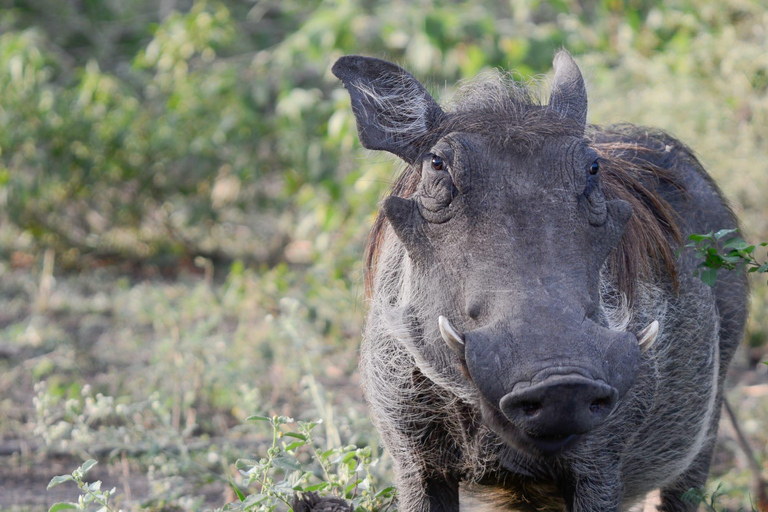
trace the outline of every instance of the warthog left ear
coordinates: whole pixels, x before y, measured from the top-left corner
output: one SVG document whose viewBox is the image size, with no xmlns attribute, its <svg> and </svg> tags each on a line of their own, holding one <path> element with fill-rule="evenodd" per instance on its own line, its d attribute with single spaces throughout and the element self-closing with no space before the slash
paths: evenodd
<svg viewBox="0 0 768 512">
<path fill-rule="evenodd" d="M 557 53 L 553 63 L 555 74 L 552 82 L 549 106 L 560 113 L 565 117 L 570 118 L 582 127 L 586 127 L 587 107 L 588 103 L 586 90 L 583 78 L 577 65 L 568 52 L 563 50 Z"/>
<path fill-rule="evenodd" d="M 438 124 L 443 112 L 437 103 L 421 84 L 412 75 L 396 65 L 379 59 L 359 56 L 346 56 L 341 58 L 333 65 L 332 72 L 343 82 L 351 97 L 353 110 L 357 121 L 359 138 L 363 146 L 369 149 L 389 151 L 411 164 L 415 163 L 421 156 L 429 142 L 422 138 Z"/>
</svg>

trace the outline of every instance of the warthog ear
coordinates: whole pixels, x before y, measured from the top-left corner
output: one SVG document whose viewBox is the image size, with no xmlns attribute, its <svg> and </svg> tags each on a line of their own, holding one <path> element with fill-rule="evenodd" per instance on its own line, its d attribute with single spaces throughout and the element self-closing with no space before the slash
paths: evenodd
<svg viewBox="0 0 768 512">
<path fill-rule="evenodd" d="M 358 56 L 346 56 L 341 58 L 333 65 L 332 72 L 343 82 L 351 97 L 353 110 L 357 121 L 359 138 L 363 146 L 369 149 L 389 151 L 411 164 L 420 158 L 428 141 L 421 140 L 423 136 L 428 133 L 436 126 L 443 115 L 443 111 L 422 85 L 410 74 L 398 66 L 380 59 Z"/>
<path fill-rule="evenodd" d="M 579 69 L 575 62 L 567 51 L 562 50 L 556 54 L 553 62 L 555 73 L 552 83 L 549 106 L 564 116 L 573 120 L 580 126 L 586 126 L 587 107 L 588 103 L 586 90 L 583 78 Z"/>
</svg>

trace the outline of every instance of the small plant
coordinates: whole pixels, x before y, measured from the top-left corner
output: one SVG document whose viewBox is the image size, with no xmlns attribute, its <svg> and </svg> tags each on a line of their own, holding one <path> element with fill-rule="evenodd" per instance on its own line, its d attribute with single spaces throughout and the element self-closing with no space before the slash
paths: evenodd
<svg viewBox="0 0 768 512">
<path fill-rule="evenodd" d="M 696 273 L 708 286 L 714 286 L 716 282 L 718 269 L 733 270 L 745 268 L 748 273 L 768 273 L 768 261 L 762 263 L 755 258 L 754 253 L 757 247 L 763 247 L 768 246 L 768 241 L 755 245 L 751 245 L 738 236 L 731 236 L 737 233 L 738 229 L 725 229 L 715 232 L 710 232 L 706 234 L 692 234 L 687 238 L 691 241 L 684 246 L 693 248 L 697 255 L 704 260 L 697 267 Z"/>
<path fill-rule="evenodd" d="M 719 486 L 710 494 L 701 489 L 695 488 L 691 488 L 682 495 L 682 500 L 686 502 L 697 504 L 699 509 L 702 509 L 708 512 L 719 512 L 729 510 L 718 503 L 719 499 L 727 493 L 721 490 L 721 485 L 717 485 Z M 753 504 L 751 507 L 751 512 L 758 512 L 758 510 Z M 743 511 L 745 509 L 739 509 L 739 512 Z"/>
<path fill-rule="evenodd" d="M 291 510 L 294 496 L 298 493 L 314 493 L 350 500 L 355 512 L 367 512 L 386 511 L 395 503 L 395 491 L 392 486 L 377 490 L 371 469 L 378 461 L 372 458 L 371 447 L 359 448 L 353 445 L 323 449 L 313 436 L 313 431 L 321 422 L 296 422 L 298 429 L 288 429 L 295 420 L 284 416 L 251 416 L 247 420 L 269 423 L 272 433 L 272 442 L 265 457 L 258 460 L 239 459 L 236 464 L 242 475 L 247 477 L 246 487 L 256 484 L 257 492 L 248 496 L 230 480 L 230 484 L 241 502 L 228 504 L 223 510 L 258 511 Z"/>
<path fill-rule="evenodd" d="M 110 497 L 115 493 L 115 487 L 108 491 L 101 491 L 101 481 L 96 481 L 92 483 L 88 483 L 84 479 L 86 475 L 94 465 L 98 462 L 90 458 L 70 474 L 61 475 L 53 477 L 46 489 L 48 489 L 69 481 L 74 481 L 78 486 L 81 492 L 77 503 L 67 502 L 60 502 L 55 504 L 50 507 L 49 512 L 55 512 L 65 510 L 80 510 L 85 511 L 92 505 L 101 505 L 97 512 L 116 512 L 116 509 L 110 506 L 109 501 Z"/>
</svg>

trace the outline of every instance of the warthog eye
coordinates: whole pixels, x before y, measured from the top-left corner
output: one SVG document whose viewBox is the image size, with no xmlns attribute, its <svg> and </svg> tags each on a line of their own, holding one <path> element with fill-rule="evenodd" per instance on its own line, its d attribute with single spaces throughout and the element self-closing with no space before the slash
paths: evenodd
<svg viewBox="0 0 768 512">
<path fill-rule="evenodd" d="M 599 159 L 595 159 L 588 168 L 588 172 L 585 189 L 583 195 L 586 201 L 589 223 L 594 226 L 601 226 L 605 223 L 607 216 L 606 201 L 604 196 L 599 187 Z"/>
<path fill-rule="evenodd" d="M 435 155 L 433 155 L 431 161 L 431 165 L 433 170 L 441 171 L 445 169 L 445 163 L 443 159 L 439 156 Z"/>
<path fill-rule="evenodd" d="M 458 191 L 454 185 L 449 170 L 451 158 L 447 155 L 445 158 L 434 153 L 429 153 L 424 156 L 421 180 L 415 194 L 421 207 L 421 213 L 427 221 L 437 224 L 445 222 L 451 218 L 452 214 L 449 208 Z"/>
</svg>

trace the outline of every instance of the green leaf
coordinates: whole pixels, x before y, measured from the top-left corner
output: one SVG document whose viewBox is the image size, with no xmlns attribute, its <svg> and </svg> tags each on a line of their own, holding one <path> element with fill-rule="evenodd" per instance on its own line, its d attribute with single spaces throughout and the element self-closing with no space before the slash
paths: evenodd
<svg viewBox="0 0 768 512">
<path fill-rule="evenodd" d="M 330 449 L 323 452 L 320 455 L 320 459 L 324 461 L 325 461 L 336 452 L 336 449 Z"/>
<path fill-rule="evenodd" d="M 291 432 L 287 432 L 283 434 L 285 435 L 283 436 L 290 437 L 291 437 L 305 441 L 307 441 L 307 437 L 304 435 L 299 433 Z"/>
<path fill-rule="evenodd" d="M 60 502 L 55 504 L 50 507 L 48 512 L 55 512 L 63 510 L 67 510 L 78 509 L 77 504 L 73 503 L 65 502 Z"/>
<path fill-rule="evenodd" d="M 256 460 L 250 459 L 237 459 L 235 463 L 236 464 L 236 468 L 240 470 L 243 469 L 248 469 L 252 467 L 256 466 L 260 463 Z"/>
<path fill-rule="evenodd" d="M 271 422 L 271 418 L 269 417 L 258 415 L 253 415 L 246 418 L 246 421 L 258 421 Z"/>
<path fill-rule="evenodd" d="M 357 479 L 349 484 L 345 489 L 344 494 L 346 497 L 350 497 L 350 494 L 357 486 L 359 484 L 364 480 L 362 479 Z"/>
<path fill-rule="evenodd" d="M 227 478 L 231 489 L 234 491 L 238 498 L 241 502 L 245 501 L 245 497 L 246 498 L 244 494 L 239 488 L 232 480 L 231 478 Z"/>
<path fill-rule="evenodd" d="M 282 453 L 273 459 L 274 464 L 284 469 L 291 470 L 301 470 L 301 465 L 298 460 L 294 457 L 286 453 Z"/>
<path fill-rule="evenodd" d="M 49 483 L 46 489 L 50 489 L 60 484 L 65 482 L 74 480 L 73 476 L 71 475 L 62 475 L 58 476 L 54 476 Z"/>
<path fill-rule="evenodd" d="M 287 445 L 284 445 L 284 450 L 288 451 L 292 451 L 300 447 L 305 445 L 306 443 L 302 441 L 296 441 Z"/>
<path fill-rule="evenodd" d="M 395 487 L 393 486 L 389 486 L 377 492 L 375 495 L 376 498 L 381 497 L 389 497 L 395 491 Z"/>
<path fill-rule="evenodd" d="M 741 250 L 750 245 L 745 241 L 738 237 L 727 240 L 723 245 L 723 249 L 732 248 L 737 250 Z"/>
<path fill-rule="evenodd" d="M 722 257 L 722 260 L 726 262 L 733 263 L 737 263 L 742 262 L 744 258 L 738 254 L 729 254 Z"/>
<path fill-rule="evenodd" d="M 305 472 L 300 471 L 294 471 L 283 480 L 275 485 L 272 490 L 274 490 L 286 493 L 291 493 L 291 491 L 301 490 L 302 484 L 301 479 Z"/>
<path fill-rule="evenodd" d="M 688 239 L 696 242 L 700 242 L 706 240 L 712 240 L 713 235 L 711 231 L 710 233 L 706 234 L 693 234 L 689 235 Z"/>
<path fill-rule="evenodd" d="M 723 229 L 718 231 L 714 233 L 714 238 L 718 240 L 730 234 L 734 233 L 738 231 L 738 229 L 731 228 L 733 229 Z M 713 236 L 712 235 L 711 231 L 709 236 Z"/>
<path fill-rule="evenodd" d="M 301 470 L 297 470 L 292 473 L 288 476 L 287 480 L 291 485 L 292 489 L 297 490 L 302 490 L 302 484 L 303 478 L 307 473 Z"/>
<path fill-rule="evenodd" d="M 706 269 L 702 270 L 700 277 L 703 282 L 711 287 L 715 285 L 717 278 L 717 269 L 711 268 Z"/>
<path fill-rule="evenodd" d="M 320 424 L 322 424 L 322 420 L 316 420 L 318 421 L 313 421 L 307 422 L 299 421 L 297 422 L 300 428 L 305 430 L 310 431 Z"/>
<path fill-rule="evenodd" d="M 79 469 L 82 473 L 84 475 L 94 466 L 97 464 L 97 461 L 93 459 L 89 459 L 84 462 Z"/>
<path fill-rule="evenodd" d="M 242 508 L 245 509 L 252 506 L 260 503 L 269 497 L 265 494 L 253 494 L 248 496 L 242 504 Z"/>
<path fill-rule="evenodd" d="M 307 492 L 317 491 L 324 490 L 330 485 L 328 482 L 321 482 L 316 484 L 315 484 L 305 487 L 304 491 Z"/>
</svg>

